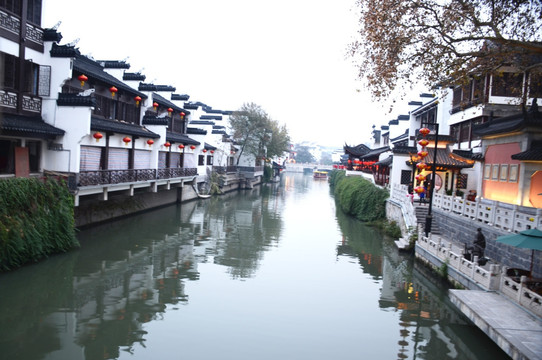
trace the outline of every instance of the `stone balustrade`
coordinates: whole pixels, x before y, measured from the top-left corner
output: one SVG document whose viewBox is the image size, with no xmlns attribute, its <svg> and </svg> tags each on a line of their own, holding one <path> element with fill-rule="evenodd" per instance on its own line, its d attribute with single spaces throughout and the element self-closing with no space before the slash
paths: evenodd
<svg viewBox="0 0 542 360">
<path fill-rule="evenodd" d="M 523 307 L 537 315 L 542 317 L 542 295 L 538 294 L 527 286 L 529 279 L 523 275 L 519 281 L 506 275 L 507 268 L 496 264 L 492 264 L 485 268 L 478 265 L 478 258 L 474 257 L 473 261 L 466 259 L 463 255 L 463 251 L 456 246 L 438 236 L 429 235 L 425 237 L 420 226 L 419 233 L 419 237 L 415 246 L 424 250 L 431 255 L 440 260 L 441 264 L 447 264 L 448 269 L 448 275 L 452 272 L 459 274 L 469 282 L 475 284 L 479 287 L 489 291 L 498 291 Z"/>
<path fill-rule="evenodd" d="M 433 208 L 442 210 L 452 215 L 465 217 L 478 222 L 509 232 L 517 232 L 533 228 L 538 228 L 542 229 L 542 208 L 536 208 L 521 206 L 484 199 L 479 198 L 475 201 L 469 201 L 462 197 L 455 196 L 451 196 L 435 193 L 433 196 Z M 406 204 L 412 200 L 408 195 L 407 185 L 393 184 L 392 200 Z"/>
</svg>

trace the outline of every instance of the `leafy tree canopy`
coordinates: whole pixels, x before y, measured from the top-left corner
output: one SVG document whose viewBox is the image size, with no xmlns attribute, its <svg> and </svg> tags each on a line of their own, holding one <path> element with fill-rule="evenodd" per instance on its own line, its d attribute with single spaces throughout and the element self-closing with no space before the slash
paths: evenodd
<svg viewBox="0 0 542 360">
<path fill-rule="evenodd" d="M 359 78 L 367 81 L 367 86 L 375 99 L 384 100 L 400 84 L 421 83 L 430 88 L 468 82 L 468 76 L 490 73 L 504 65 L 510 65 L 521 71 L 540 68 L 542 56 L 542 2 L 538 0 L 356 0 L 360 10 L 359 37 L 350 47 L 351 55 L 358 60 Z"/>
<path fill-rule="evenodd" d="M 280 126 L 278 122 L 271 119 L 267 113 L 259 105 L 252 103 L 244 103 L 241 108 L 233 113 L 230 117 L 230 123 L 233 133 L 233 140 L 240 145 L 240 153 L 238 159 L 239 163 L 240 156 L 245 152 L 252 155 L 256 158 L 281 156 L 283 152 L 288 150 L 288 145 L 290 140 L 286 126 Z"/>
<path fill-rule="evenodd" d="M 296 151 L 295 159 L 297 163 L 312 163 L 316 162 L 314 157 L 310 152 L 308 147 L 306 146 L 300 146 Z"/>
</svg>

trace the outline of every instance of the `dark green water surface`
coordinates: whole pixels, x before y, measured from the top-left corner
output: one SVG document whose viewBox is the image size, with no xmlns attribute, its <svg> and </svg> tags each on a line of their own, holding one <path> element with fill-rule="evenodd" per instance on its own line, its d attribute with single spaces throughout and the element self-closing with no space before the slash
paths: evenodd
<svg viewBox="0 0 542 360">
<path fill-rule="evenodd" d="M 309 176 L 284 174 L 280 184 L 164 208 L 78 232 L 81 248 L 0 276 L 0 359 L 18 360 L 51 359 L 191 359 L 281 360 L 358 359 L 507 359 L 506 355 L 476 327 L 468 323 L 448 300 L 445 289 L 409 256 L 399 254 L 390 239 L 386 239 L 376 230 L 346 216 L 337 210 L 327 182 L 314 180 Z"/>
</svg>

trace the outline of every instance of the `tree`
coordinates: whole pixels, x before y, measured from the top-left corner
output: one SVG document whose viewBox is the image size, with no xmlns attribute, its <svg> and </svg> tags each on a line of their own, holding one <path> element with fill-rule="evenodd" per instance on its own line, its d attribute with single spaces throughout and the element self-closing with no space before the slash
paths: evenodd
<svg viewBox="0 0 542 360">
<path fill-rule="evenodd" d="M 380 100 L 387 98 L 400 84 L 421 82 L 429 88 L 468 83 L 469 77 L 493 72 L 503 65 L 512 66 L 519 71 L 529 71 L 542 66 L 542 2 L 538 0 L 356 0 L 360 10 L 360 38 L 351 45 L 350 50 L 353 57 L 359 60 L 359 78 L 367 80 L 367 85 L 374 98 Z"/>
<path fill-rule="evenodd" d="M 302 146 L 298 148 L 296 152 L 295 159 L 297 163 L 313 163 L 316 161 L 315 160 L 314 156 L 310 153 L 309 148 L 305 146 Z"/>
<path fill-rule="evenodd" d="M 277 121 L 270 119 L 269 115 L 258 105 L 251 103 L 245 103 L 239 110 L 234 112 L 230 118 L 230 123 L 233 133 L 233 140 L 240 145 L 240 152 L 237 161 L 237 165 L 241 156 L 244 152 L 252 155 L 257 159 L 267 157 L 279 156 L 288 149 L 288 144 L 290 140 L 287 130 L 285 126 L 280 126 Z"/>
<path fill-rule="evenodd" d="M 266 143 L 267 155 L 268 158 L 278 157 L 282 157 L 285 152 L 289 151 L 290 137 L 287 129 L 285 125 L 280 125 L 277 121 L 273 120 L 269 120 L 268 127 L 271 131 L 271 136 L 268 142 Z"/>
</svg>

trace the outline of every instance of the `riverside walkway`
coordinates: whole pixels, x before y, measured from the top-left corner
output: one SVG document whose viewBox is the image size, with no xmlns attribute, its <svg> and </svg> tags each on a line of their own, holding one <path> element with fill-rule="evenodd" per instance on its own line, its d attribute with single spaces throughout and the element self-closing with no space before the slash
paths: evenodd
<svg viewBox="0 0 542 360">
<path fill-rule="evenodd" d="M 486 334 L 513 359 L 521 360 L 528 359 L 533 360 L 542 358 L 542 320 L 524 310 L 504 296 L 496 292 L 472 290 L 449 290 L 451 301 L 477 326 Z"/>
<path fill-rule="evenodd" d="M 424 236 L 421 225 L 419 231 L 419 239 L 416 243 L 416 257 L 438 268 L 446 263 L 448 276 L 469 290 L 449 290 L 451 300 L 458 308 L 468 318 L 511 357 L 516 360 L 542 360 L 542 319 L 540 315 L 542 310 L 541 297 L 513 279 L 504 275 L 504 269 L 490 260 L 485 266 L 479 266 L 463 257 L 464 245 L 442 236 Z"/>
</svg>

